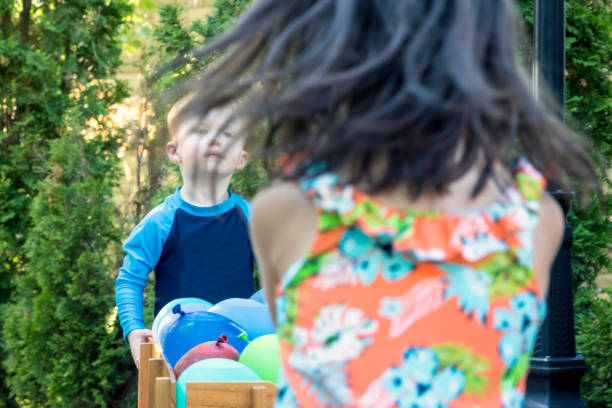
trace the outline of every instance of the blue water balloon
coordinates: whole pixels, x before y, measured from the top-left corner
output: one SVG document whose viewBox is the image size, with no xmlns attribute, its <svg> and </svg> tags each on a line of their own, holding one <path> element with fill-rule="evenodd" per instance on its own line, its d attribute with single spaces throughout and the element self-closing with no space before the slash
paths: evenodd
<svg viewBox="0 0 612 408">
<path fill-rule="evenodd" d="M 161 345 L 169 327 L 181 314 L 171 312 L 176 305 L 181 305 L 181 309 L 185 312 L 206 311 L 213 305 L 211 303 L 199 298 L 193 297 L 189 297 L 187 298 L 178 298 L 171 301 L 162 307 L 154 319 L 152 327 L 153 339 L 156 344 Z"/>
<path fill-rule="evenodd" d="M 234 321 L 247 332 L 250 340 L 257 338 L 264 335 L 277 333 L 274 324 L 267 306 L 252 299 L 232 298 L 221 301 L 208 310 L 208 312 L 218 314 Z"/>
<path fill-rule="evenodd" d="M 250 298 L 250 299 L 258 302 L 263 304 L 267 304 L 266 299 L 266 297 L 264 289 L 262 288 L 253 294 Z"/>
<path fill-rule="evenodd" d="M 190 313 L 183 313 L 169 328 L 163 343 L 161 344 L 164 356 L 169 364 L 173 367 L 180 358 L 188 351 L 192 348 L 202 343 L 209 341 L 215 341 L 224 333 L 228 338 L 228 343 L 236 349 L 239 353 L 246 347 L 247 343 L 240 335 L 244 333 L 244 329 L 231 320 L 223 316 L 217 314 L 204 311 L 199 311 Z"/>
</svg>

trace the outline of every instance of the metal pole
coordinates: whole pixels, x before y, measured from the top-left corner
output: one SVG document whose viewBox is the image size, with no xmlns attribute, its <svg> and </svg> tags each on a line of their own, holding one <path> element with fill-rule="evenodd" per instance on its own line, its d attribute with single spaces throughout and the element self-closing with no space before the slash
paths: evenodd
<svg viewBox="0 0 612 408">
<path fill-rule="evenodd" d="M 585 361 L 582 355 L 576 353 L 575 342 L 571 260 L 572 230 L 566 219 L 563 243 L 552 268 L 547 302 L 548 314 L 538 335 L 528 377 L 525 408 L 583 408 L 587 406 L 580 393 L 580 380 L 585 370 Z M 563 116 L 564 94 L 565 43 L 565 0 L 535 0 L 534 34 L 535 42 L 534 69 L 534 89 L 538 98 L 559 114 Z M 573 194 L 561 191 L 553 191 L 552 194 L 562 206 L 566 217 L 570 208 L 570 204 Z M 546 87 L 548 94 L 542 92 Z"/>
<path fill-rule="evenodd" d="M 535 5 L 534 26 L 534 64 L 533 68 L 534 90 L 537 98 L 548 104 L 552 103 L 555 106 L 548 106 L 562 115 L 562 110 L 556 109 L 564 106 L 564 80 L 565 58 L 565 0 L 534 0 Z M 543 92 L 546 88 L 550 92 L 549 98 L 545 98 Z"/>
</svg>

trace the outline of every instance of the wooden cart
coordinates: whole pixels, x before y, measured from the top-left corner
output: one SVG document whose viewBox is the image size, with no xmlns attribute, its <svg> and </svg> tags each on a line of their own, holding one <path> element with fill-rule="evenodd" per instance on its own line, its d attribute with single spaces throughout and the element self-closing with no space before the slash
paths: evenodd
<svg viewBox="0 0 612 408">
<path fill-rule="evenodd" d="M 272 408 L 276 391 L 275 385 L 267 381 L 249 382 L 187 383 L 186 408 Z M 176 408 L 176 380 L 171 368 L 153 343 L 141 344 L 140 353 L 140 366 L 138 384 L 138 408 Z"/>
</svg>

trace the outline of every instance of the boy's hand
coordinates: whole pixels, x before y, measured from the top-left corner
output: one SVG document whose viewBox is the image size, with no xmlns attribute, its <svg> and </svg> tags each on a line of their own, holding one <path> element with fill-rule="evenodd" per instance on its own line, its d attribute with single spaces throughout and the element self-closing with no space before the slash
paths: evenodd
<svg viewBox="0 0 612 408">
<path fill-rule="evenodd" d="M 140 344 L 150 342 L 152 341 L 152 331 L 148 329 L 136 329 L 129 332 L 127 339 L 131 349 L 131 353 L 136 366 L 139 370 L 140 350 Z"/>
</svg>

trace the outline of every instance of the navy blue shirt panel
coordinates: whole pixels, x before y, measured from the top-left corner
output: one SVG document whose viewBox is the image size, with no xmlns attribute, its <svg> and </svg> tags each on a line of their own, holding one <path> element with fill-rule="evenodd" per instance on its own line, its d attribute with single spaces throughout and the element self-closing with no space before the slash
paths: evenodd
<svg viewBox="0 0 612 408">
<path fill-rule="evenodd" d="M 185 297 L 198 297 L 214 304 L 222 300 L 234 297 L 247 298 L 253 294 L 253 259 L 246 216 L 238 206 L 234 206 L 230 211 L 211 217 L 195 216 L 179 208 L 176 210 L 174 221 L 155 271 L 155 316 L 165 304 L 174 299 Z"/>
</svg>

